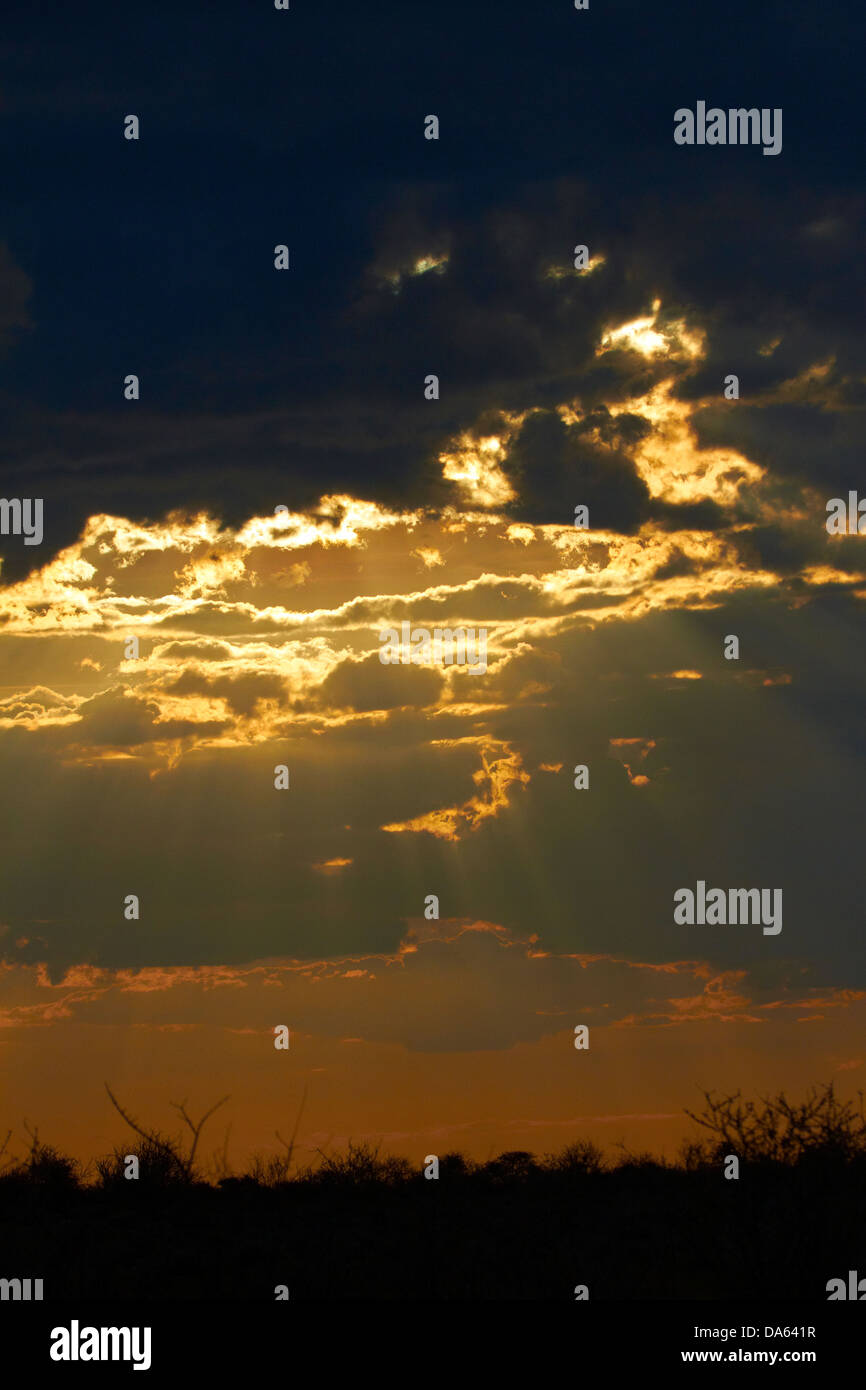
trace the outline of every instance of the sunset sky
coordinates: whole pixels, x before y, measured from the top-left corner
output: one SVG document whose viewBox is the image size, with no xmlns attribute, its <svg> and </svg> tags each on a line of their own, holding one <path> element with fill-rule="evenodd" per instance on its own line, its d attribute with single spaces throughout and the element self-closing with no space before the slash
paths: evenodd
<svg viewBox="0 0 866 1390">
<path fill-rule="evenodd" d="M 37 38 L 26 6 L 13 6 L 3 50 L 0 300 L 4 498 L 44 498 L 44 543 L 0 536 L 0 839 L 0 1130 L 38 1124 L 41 1137 L 86 1158 L 122 1140 L 103 1082 L 147 1122 L 176 1130 L 175 1100 L 197 1111 L 230 1094 L 203 1147 L 210 1152 L 231 1122 L 229 1157 L 238 1165 L 291 1129 L 306 1090 L 299 1142 L 305 1153 L 368 1136 L 420 1163 L 427 1153 L 551 1150 L 582 1136 L 674 1153 L 703 1087 L 760 1093 L 833 1080 L 845 1096 L 866 1083 L 863 829 L 866 563 L 863 537 L 827 535 L 826 502 L 866 484 L 863 201 L 856 188 L 857 65 L 802 3 L 756 20 L 592 1 L 592 6 L 329 5 L 161 7 L 83 28 L 62 8 Z M 699 100 L 784 110 L 784 151 L 676 147 L 673 110 Z M 674 925 L 673 893 L 702 879 L 709 886 L 783 888 L 784 927 Z M 487 670 L 381 664 L 379 632 L 402 624 L 487 629 Z M 123 400 L 126 374 L 140 375 L 141 400 Z M 140 141 L 122 138 L 127 113 L 140 115 Z M 289 1052 L 273 1049 L 276 1024 L 291 1028 Z M 274 246 L 290 246 L 290 270 L 274 270 Z M 440 116 L 440 140 L 424 140 L 426 114 Z M 126 895 L 140 896 L 140 921 L 124 920 Z M 724 659 L 726 635 L 739 635 L 740 660 Z M 589 790 L 574 789 L 575 765 L 589 766 Z M 579 1023 L 590 1026 L 589 1051 L 573 1047 Z M 589 268 L 574 270 L 575 245 L 589 246 Z M 728 374 L 739 376 L 740 400 L 723 398 Z M 274 789 L 275 766 L 289 767 L 290 789 Z"/>
</svg>

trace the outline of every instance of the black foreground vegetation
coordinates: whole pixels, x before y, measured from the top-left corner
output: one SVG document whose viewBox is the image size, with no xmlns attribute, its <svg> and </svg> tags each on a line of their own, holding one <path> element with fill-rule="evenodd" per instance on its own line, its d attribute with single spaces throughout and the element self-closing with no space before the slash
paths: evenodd
<svg viewBox="0 0 866 1390">
<path fill-rule="evenodd" d="M 699 1129 L 674 1162 L 624 1150 L 613 1161 L 585 1139 L 543 1158 L 520 1150 L 477 1164 L 456 1153 L 440 1154 L 439 1180 L 425 1179 L 422 1168 L 362 1142 L 303 1167 L 294 1163 L 295 1135 L 277 1155 L 257 1157 L 245 1174 L 229 1172 L 224 1148 L 202 1166 L 199 1137 L 215 1106 L 198 1123 L 178 1105 L 188 1138 L 164 1136 L 141 1124 L 108 1092 L 137 1139 L 83 1168 L 24 1126 L 30 1150 L 15 1158 L 12 1131 L 0 1145 L 0 1278 L 43 1278 L 45 1298 L 274 1300 L 277 1286 L 286 1285 L 291 1299 L 574 1299 L 576 1285 L 587 1285 L 590 1299 L 827 1299 L 827 1280 L 866 1273 L 866 1119 L 863 1101 L 842 1103 L 827 1084 L 794 1104 L 783 1095 L 754 1101 L 705 1093 L 701 1112 L 687 1112 Z M 139 1157 L 139 1179 L 124 1177 L 126 1154 Z M 724 1178 L 727 1156 L 739 1157 L 739 1179 Z"/>
</svg>

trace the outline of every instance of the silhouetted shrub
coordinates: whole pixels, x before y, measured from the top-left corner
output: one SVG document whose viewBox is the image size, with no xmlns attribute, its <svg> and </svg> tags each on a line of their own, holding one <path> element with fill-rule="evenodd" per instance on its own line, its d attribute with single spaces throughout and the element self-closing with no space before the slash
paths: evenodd
<svg viewBox="0 0 866 1390">
<path fill-rule="evenodd" d="M 162 1136 L 154 1134 L 141 1139 L 135 1147 L 134 1152 L 139 1162 L 139 1177 L 134 1181 L 125 1176 L 126 1160 L 130 1148 L 116 1147 L 110 1156 L 98 1159 L 96 1163 L 97 1186 L 106 1189 L 121 1189 L 132 1188 L 135 1182 L 147 1188 L 163 1188 L 174 1185 L 189 1185 L 194 1179 L 192 1172 L 175 1142 Z"/>
<path fill-rule="evenodd" d="M 378 1183 L 389 1186 L 406 1181 L 414 1175 L 415 1171 L 407 1159 L 395 1156 L 379 1157 L 379 1147 L 365 1142 L 356 1143 L 350 1140 L 345 1154 L 323 1155 L 319 1167 L 315 1169 L 308 1169 L 301 1175 L 304 1180 L 320 1183 L 337 1183 L 353 1185 L 363 1185 Z"/>
<path fill-rule="evenodd" d="M 243 1178 L 263 1187 L 271 1188 L 287 1183 L 290 1179 L 290 1173 L 292 1160 L 291 1153 L 268 1155 L 263 1155 L 258 1153 L 253 1156 L 248 1172 L 244 1174 Z M 224 1178 L 223 1183 L 230 1180 Z"/>
<path fill-rule="evenodd" d="M 716 1162 L 729 1152 L 752 1164 L 795 1164 L 807 1156 L 835 1157 L 847 1161 L 866 1156 L 866 1118 L 863 1093 L 858 1091 L 858 1101 L 842 1102 L 835 1097 L 833 1083 L 811 1088 L 802 1103 L 791 1102 L 783 1092 L 774 1097 L 743 1101 L 741 1091 L 717 1098 L 714 1093 L 704 1091 L 705 1107 L 701 1113 L 686 1112 L 693 1121 L 710 1132 L 710 1154 Z"/>
<path fill-rule="evenodd" d="M 460 1153 L 456 1151 L 450 1151 L 440 1157 L 439 1162 L 440 1178 L 459 1179 L 467 1177 L 477 1170 L 477 1166 Z"/>
<path fill-rule="evenodd" d="M 0 1180 L 8 1186 L 25 1186 L 58 1192 L 75 1190 L 79 1184 L 80 1166 L 77 1161 L 53 1146 L 41 1142 L 36 1129 L 30 1130 L 25 1121 L 25 1128 L 30 1138 L 30 1147 L 26 1157 L 20 1160 L 12 1158 L 7 1159 Z M 0 1157 L 4 1153 L 11 1137 L 10 1130 L 0 1152 Z"/>
<path fill-rule="evenodd" d="M 483 1173 L 497 1181 L 524 1181 L 541 1171 L 534 1155 L 527 1151 L 506 1151 L 486 1164 L 483 1169 Z"/>
<path fill-rule="evenodd" d="M 24 1182 L 32 1186 L 57 1190 L 74 1190 L 78 1185 L 79 1164 L 75 1160 L 52 1146 L 40 1146 L 39 1153 L 31 1154 L 22 1164 L 12 1167 L 0 1180 Z"/>
<path fill-rule="evenodd" d="M 582 1139 L 568 1145 L 558 1153 L 545 1156 L 544 1165 L 547 1170 L 564 1175 L 593 1174 L 603 1171 L 606 1166 L 605 1156 L 600 1147 L 591 1140 Z"/>
</svg>

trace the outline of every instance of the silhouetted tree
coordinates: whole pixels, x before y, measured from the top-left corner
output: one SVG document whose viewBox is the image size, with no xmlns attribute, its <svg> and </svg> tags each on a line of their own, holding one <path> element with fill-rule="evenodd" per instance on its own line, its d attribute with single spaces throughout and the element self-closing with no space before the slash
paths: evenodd
<svg viewBox="0 0 866 1390">
<path fill-rule="evenodd" d="M 835 1096 L 833 1082 L 811 1088 L 802 1102 L 791 1102 L 784 1093 L 755 1100 L 743 1100 L 741 1091 L 717 1097 L 713 1092 L 703 1092 L 706 1107 L 699 1114 L 686 1109 L 687 1116 L 710 1133 L 708 1155 L 715 1160 L 731 1152 L 749 1162 L 795 1164 L 807 1156 L 834 1156 L 846 1161 L 866 1155 L 866 1118 L 863 1092 L 858 1092 L 858 1101 L 842 1102 Z"/>
</svg>

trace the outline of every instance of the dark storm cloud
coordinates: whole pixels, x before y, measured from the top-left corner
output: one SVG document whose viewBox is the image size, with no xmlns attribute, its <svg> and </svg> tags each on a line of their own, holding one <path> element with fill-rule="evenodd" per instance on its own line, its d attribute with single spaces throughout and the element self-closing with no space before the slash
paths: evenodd
<svg viewBox="0 0 866 1390">
<path fill-rule="evenodd" d="M 647 390 L 662 368 L 630 352 L 593 356 L 600 331 L 663 302 L 663 314 L 707 326 L 709 359 L 679 392 L 721 391 L 720 373 L 741 369 L 744 401 L 826 354 L 835 354 L 849 400 L 857 400 L 863 357 L 856 317 L 863 290 L 858 206 L 848 193 L 847 130 L 857 128 L 859 77 L 852 58 L 816 32 L 805 5 L 789 7 L 783 27 L 768 12 L 749 15 L 749 35 L 685 5 L 661 16 L 634 2 L 584 15 L 563 3 L 526 15 L 525 6 L 438 6 L 434 17 L 385 2 L 372 13 L 349 4 L 243 16 L 231 4 L 209 4 L 206 15 L 156 5 L 87 37 L 71 13 L 36 34 L 29 7 L 13 5 L 5 36 L 18 56 L 5 90 L 7 125 L 27 159 L 9 170 L 3 232 L 15 265 L 0 326 L 21 324 L 25 277 L 33 282 L 32 324 L 9 359 L 4 492 L 46 498 L 46 544 L 30 550 L 3 540 L 5 580 L 74 539 L 87 516 L 103 508 L 140 519 L 206 506 L 233 523 L 282 503 L 300 508 L 327 491 L 351 491 L 396 506 L 454 500 L 436 461 L 449 439 L 492 409 L 547 409 L 576 398 L 586 410 Z M 752 150 L 680 150 L 672 142 L 672 114 L 683 95 L 683 70 L 705 92 L 786 106 L 785 150 L 778 160 L 752 159 Z M 524 474 L 527 514 L 559 517 L 558 467 L 537 458 Z M 606 472 L 589 456 L 583 460 L 601 500 L 622 484 L 623 528 L 635 525 L 638 487 L 615 458 Z M 589 276 L 574 274 L 571 250 L 579 242 L 607 261 Z M 448 253 L 443 269 L 407 276 L 420 256 Z M 431 109 L 443 120 L 440 142 L 422 140 L 423 116 Z M 834 93 L 833 109 L 812 109 L 822 70 Z M 142 141 L 123 141 L 122 116 L 140 113 Z M 122 402 L 123 377 L 141 374 L 142 400 Z M 292 270 L 273 271 L 273 245 L 291 245 Z M 441 400 L 423 401 L 423 377 L 441 375 Z M 808 75 L 795 45 L 810 27 Z M 776 336 L 782 341 L 770 358 L 759 351 Z"/>
<path fill-rule="evenodd" d="M 82 743 L 99 747 L 113 747 L 122 748 L 139 745 L 156 740 L 179 738 L 196 733 L 218 732 L 223 726 L 220 721 L 195 721 L 176 719 L 159 721 L 160 715 L 159 707 L 155 702 L 133 694 L 118 686 L 81 704 L 77 712 L 82 723 L 76 732 Z"/>
<path fill-rule="evenodd" d="M 262 340 L 256 358 L 265 373 L 252 388 L 247 367 L 220 357 L 225 348 L 183 362 L 184 396 L 171 402 L 164 368 L 153 380 L 142 367 L 142 400 L 121 402 L 122 372 L 104 386 L 102 409 L 87 411 L 21 404 L 10 416 L 6 457 L 7 493 L 45 496 L 45 543 L 37 555 L 7 541 L 5 575 L 12 578 L 77 536 L 87 516 L 102 509 L 145 521 L 174 509 L 211 509 L 235 525 L 282 502 L 295 509 L 313 504 L 323 492 L 355 492 L 393 506 L 453 502 L 455 489 L 443 482 L 438 458 L 457 434 L 504 409 L 526 411 L 578 399 L 604 437 L 604 404 L 642 394 L 671 371 L 669 365 L 619 350 L 599 361 L 594 350 L 604 328 L 648 311 L 657 276 L 654 267 L 672 256 L 666 244 L 644 270 L 632 264 L 634 236 L 610 249 L 603 207 L 581 187 L 561 181 L 546 188 L 528 188 L 470 222 L 455 193 L 450 257 L 444 271 L 410 277 L 397 292 L 382 283 L 342 309 L 328 325 L 328 358 L 318 357 L 313 337 L 302 364 L 293 358 L 292 337 L 279 345 Z M 576 458 L 540 456 L 542 427 L 528 422 L 518 460 L 524 515 L 536 520 L 560 520 Z M 611 525 L 629 531 L 639 519 L 646 492 L 622 453 L 598 457 L 587 441 L 576 464 Z M 585 277 L 545 278 L 550 265 L 569 266 L 574 225 L 596 227 L 593 249 L 609 255 L 611 263 Z M 635 443 L 647 424 L 634 415 L 613 425 L 625 449 Z M 441 400 L 425 403 L 422 383 L 431 370 L 440 376 Z M 413 257 L 421 240 L 414 230 L 403 248 L 389 253 L 397 265 Z M 398 209 L 381 232 L 386 246 L 398 241 L 403 226 Z M 610 500 L 620 489 L 622 518 Z"/>
<path fill-rule="evenodd" d="M 624 452 L 652 432 L 649 420 L 627 412 L 614 418 L 603 404 L 591 409 L 575 424 L 567 424 L 554 412 L 537 411 L 527 418 L 511 445 L 504 470 L 517 494 L 517 500 L 506 509 L 518 520 L 532 523 L 569 522 L 578 503 L 589 507 L 589 527 L 629 534 L 651 519 L 662 529 L 716 530 L 739 516 L 739 508 L 724 509 L 712 501 L 675 504 L 652 498 L 632 459 Z M 688 572 L 697 572 L 693 563 Z"/>
<path fill-rule="evenodd" d="M 747 566 L 767 569 L 797 584 L 797 577 L 807 565 L 829 565 L 838 573 L 851 572 L 853 582 L 866 563 L 866 548 L 855 538 L 846 538 L 840 543 L 830 543 L 825 526 L 826 514 L 819 502 L 810 521 L 793 526 L 759 525 L 737 533 L 731 540 L 741 563 Z"/>
<path fill-rule="evenodd" d="M 186 660 L 218 661 L 228 659 L 232 654 L 232 649 L 227 644 L 215 641 L 199 640 L 201 641 L 183 641 L 169 642 L 159 649 L 160 660 L 173 660 L 178 658 Z"/>
<path fill-rule="evenodd" d="M 573 515 L 576 504 L 588 505 L 591 526 L 628 532 L 635 530 L 648 513 L 649 492 L 630 459 L 614 449 L 601 447 L 585 435 L 598 424 L 592 413 L 576 425 L 567 425 L 553 412 L 539 412 L 528 417 L 510 448 L 507 470 L 520 499 L 515 511 L 519 519 L 531 522 L 545 522 L 556 516 L 564 522 Z"/>
<path fill-rule="evenodd" d="M 824 501 L 833 496 L 847 496 L 848 487 L 855 488 L 861 478 L 866 444 L 866 409 L 835 410 L 818 403 L 772 404 L 750 407 L 747 400 L 742 400 L 734 412 L 711 408 L 696 412 L 694 420 L 701 446 L 724 446 L 734 448 L 768 469 L 778 479 L 820 488 L 825 494 L 817 520 L 823 525 L 826 520 Z"/>
<path fill-rule="evenodd" d="M 174 695 L 196 695 L 225 699 L 230 709 L 239 715 L 252 716 L 261 702 L 268 701 L 283 705 L 289 703 L 285 682 L 277 676 L 266 673 L 247 673 L 231 676 L 210 677 L 189 669 L 165 686 L 167 693 Z"/>
<path fill-rule="evenodd" d="M 406 706 L 428 706 L 436 703 L 442 689 L 443 679 L 438 672 L 408 665 L 384 665 L 376 654 L 361 661 L 345 661 L 334 669 L 319 688 L 319 697 L 324 706 L 363 711 L 397 709 Z"/>
</svg>

